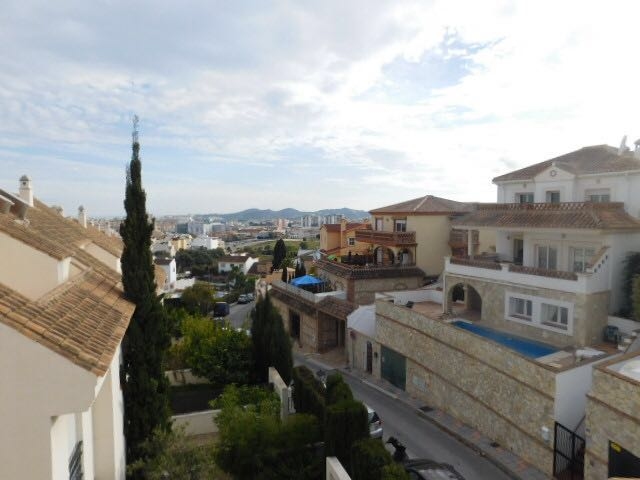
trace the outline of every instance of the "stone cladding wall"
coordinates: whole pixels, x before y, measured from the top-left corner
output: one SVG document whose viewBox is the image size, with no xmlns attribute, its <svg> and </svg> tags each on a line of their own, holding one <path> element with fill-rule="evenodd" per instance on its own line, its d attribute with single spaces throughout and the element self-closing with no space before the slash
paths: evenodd
<svg viewBox="0 0 640 480">
<path fill-rule="evenodd" d="M 573 346 L 588 346 L 601 341 L 604 328 L 607 324 L 608 316 L 609 295 L 608 291 L 586 295 L 536 288 L 528 288 L 520 285 L 491 282 L 485 280 L 457 275 L 446 274 L 446 301 L 450 302 L 452 289 L 457 284 L 469 285 L 477 291 L 482 300 L 481 321 L 488 326 L 503 329 L 508 329 L 515 334 L 560 347 Z M 567 302 L 573 304 L 573 331 L 572 335 L 528 325 L 510 320 L 505 317 L 505 297 L 507 292 L 517 293 Z"/>
<path fill-rule="evenodd" d="M 619 374 L 608 367 L 625 359 L 640 359 L 640 354 L 636 353 L 632 355 L 625 355 L 594 369 L 593 387 L 588 397 L 586 413 L 586 443 L 585 466 L 585 480 L 599 480 L 608 477 L 609 441 L 615 442 L 635 456 L 640 457 L 640 382 Z"/>
<path fill-rule="evenodd" d="M 554 418 L 555 372 L 497 344 L 438 320 L 428 318 L 407 308 L 380 301 L 376 301 L 376 341 L 405 355 L 407 359 L 406 391 L 425 401 L 427 405 L 441 409 L 482 432 L 551 476 L 553 463 L 552 449 L 553 437 L 547 443 L 540 438 L 543 425 L 553 432 Z"/>
</svg>

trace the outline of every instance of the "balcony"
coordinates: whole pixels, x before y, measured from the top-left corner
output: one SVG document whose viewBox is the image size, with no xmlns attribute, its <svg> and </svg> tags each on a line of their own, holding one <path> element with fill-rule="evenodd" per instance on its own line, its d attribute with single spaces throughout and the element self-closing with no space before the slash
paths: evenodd
<svg viewBox="0 0 640 480">
<path fill-rule="evenodd" d="M 605 248 L 597 253 L 596 257 L 586 272 L 573 272 L 518 265 L 507 262 L 501 262 L 492 259 L 455 257 L 445 257 L 445 273 L 450 274 L 478 278 L 491 282 L 506 282 L 512 284 L 518 284 L 524 287 L 550 289 L 573 293 L 588 294 L 610 290 L 609 277 L 609 256 Z"/>
<path fill-rule="evenodd" d="M 452 249 L 456 249 L 467 248 L 468 244 L 468 231 L 459 229 L 452 229 L 450 232 L 449 245 Z M 476 230 L 472 230 L 472 244 L 475 246 L 479 245 L 479 232 Z"/>
<path fill-rule="evenodd" d="M 400 264 L 387 266 L 371 265 L 360 266 L 351 264 L 346 264 L 323 260 L 318 260 L 316 264 L 320 277 L 322 277 L 322 272 L 324 272 L 348 279 L 375 279 L 379 278 L 418 277 L 423 278 L 424 272 L 413 264 L 405 265 Z"/>
<path fill-rule="evenodd" d="M 407 246 L 416 246 L 415 236 L 415 232 L 411 231 L 405 232 L 392 232 L 376 230 L 356 230 L 356 241 L 361 242 L 392 247 Z"/>
</svg>

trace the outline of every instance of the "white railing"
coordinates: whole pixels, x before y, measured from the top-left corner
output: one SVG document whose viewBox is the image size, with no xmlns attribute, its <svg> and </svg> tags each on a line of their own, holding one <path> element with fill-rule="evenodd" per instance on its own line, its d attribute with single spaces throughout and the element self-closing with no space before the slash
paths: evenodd
<svg viewBox="0 0 640 480">
<path fill-rule="evenodd" d="M 445 273 L 480 278 L 490 281 L 495 281 L 519 284 L 529 287 L 550 289 L 574 293 L 588 294 L 610 290 L 609 277 L 610 261 L 609 254 L 601 255 L 596 264 L 586 272 L 567 275 L 550 276 L 541 274 L 534 269 L 523 268 L 522 271 L 510 271 L 510 263 L 498 263 L 499 267 L 488 268 L 480 263 L 471 263 L 463 264 L 456 261 L 452 262 L 450 257 L 445 257 Z"/>
</svg>

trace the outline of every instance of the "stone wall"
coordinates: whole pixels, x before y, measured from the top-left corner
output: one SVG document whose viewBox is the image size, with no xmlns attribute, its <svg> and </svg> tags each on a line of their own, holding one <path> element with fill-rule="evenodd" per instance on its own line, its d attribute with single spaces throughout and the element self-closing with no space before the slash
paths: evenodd
<svg viewBox="0 0 640 480">
<path fill-rule="evenodd" d="M 636 354 L 630 355 L 625 355 L 594 369 L 593 388 L 588 397 L 586 416 L 586 437 L 585 480 L 599 480 L 608 476 L 609 441 L 615 442 L 636 456 L 640 458 L 640 382 L 619 374 L 612 369 L 623 360 L 640 359 L 640 355 Z"/>
<path fill-rule="evenodd" d="M 554 372 L 514 352 L 441 321 L 428 318 L 410 309 L 378 300 L 376 304 L 376 341 L 405 355 L 407 360 L 406 390 L 422 399 L 428 405 L 444 410 L 477 429 L 551 476 L 553 463 L 552 450 L 553 438 L 547 443 L 542 440 L 540 432 L 543 425 L 553 432 L 554 418 L 555 376 Z"/>
<path fill-rule="evenodd" d="M 377 345 L 375 339 L 358 332 L 348 328 L 347 340 L 346 338 L 347 350 L 347 363 L 353 368 L 365 372 L 366 370 L 366 360 L 367 344 L 369 341 L 372 345 L 372 371 L 376 371 L 376 365 L 378 370 L 379 370 L 378 360 L 379 356 L 379 345 Z M 378 352 L 375 356 L 373 352 Z"/>
<path fill-rule="evenodd" d="M 493 282 L 480 279 L 456 275 L 446 274 L 446 284 L 445 301 L 450 303 L 451 291 L 455 285 L 460 283 L 473 287 L 482 299 L 481 321 L 485 325 L 503 330 L 507 329 L 517 335 L 554 345 L 559 347 L 574 346 L 588 346 L 601 341 L 604 328 L 607 324 L 608 315 L 607 311 L 609 299 L 609 291 L 587 295 L 564 292 L 539 288 L 529 288 L 518 285 Z M 573 333 L 570 335 L 517 322 L 505 318 L 505 297 L 507 292 L 516 293 L 566 302 L 573 304 Z"/>
<path fill-rule="evenodd" d="M 291 308 L 291 307 L 282 301 L 272 296 L 271 299 L 272 303 L 282 316 L 284 325 L 285 331 L 290 334 L 291 323 L 290 316 L 291 312 L 297 313 L 300 317 L 300 337 L 299 341 L 301 346 L 307 346 L 315 350 L 318 350 L 318 336 L 317 321 L 315 314 L 311 314 Z"/>
<path fill-rule="evenodd" d="M 422 277 L 377 278 L 363 279 L 350 279 L 344 278 L 330 272 L 322 271 L 322 278 L 328 281 L 333 289 L 339 291 L 347 291 L 347 300 L 360 305 L 365 305 L 373 303 L 377 292 L 400 290 L 413 290 L 422 287 Z"/>
</svg>

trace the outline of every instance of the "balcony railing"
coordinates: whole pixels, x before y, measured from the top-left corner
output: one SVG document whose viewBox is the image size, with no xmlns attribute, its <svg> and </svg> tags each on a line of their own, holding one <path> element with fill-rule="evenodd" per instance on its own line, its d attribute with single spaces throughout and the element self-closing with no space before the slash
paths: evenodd
<svg viewBox="0 0 640 480">
<path fill-rule="evenodd" d="M 390 232 L 375 230 L 356 230 L 356 241 L 359 242 L 388 246 L 409 246 L 416 245 L 415 236 L 415 232 L 411 231 L 405 232 Z"/>
<path fill-rule="evenodd" d="M 576 273 L 572 272 L 556 270 L 527 266 L 518 265 L 514 264 L 509 264 L 509 272 L 523 273 L 523 274 L 543 276 L 545 277 L 562 279 L 567 280 L 577 281 L 578 278 Z"/>
<path fill-rule="evenodd" d="M 462 257 L 450 257 L 450 263 L 454 264 L 470 266 L 481 268 L 496 270 L 501 270 L 501 264 L 491 260 L 475 259 L 468 258 Z"/>
</svg>

